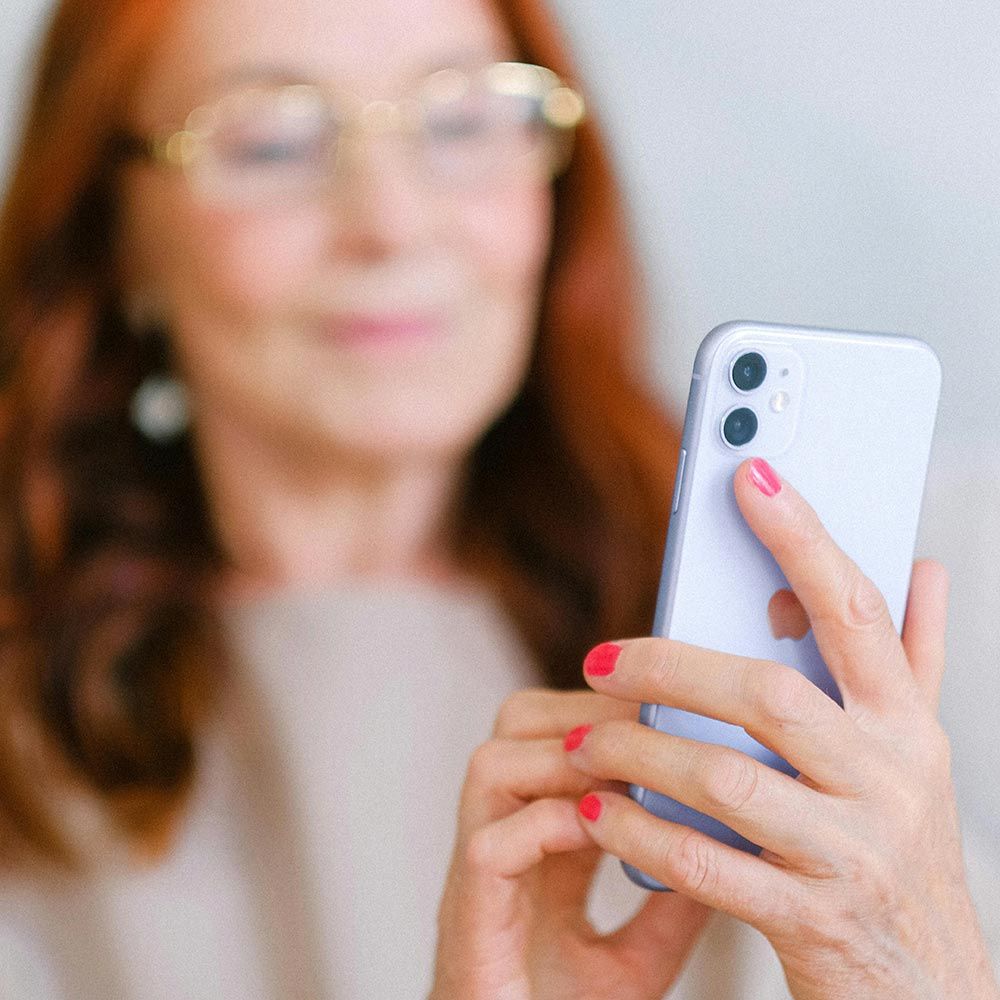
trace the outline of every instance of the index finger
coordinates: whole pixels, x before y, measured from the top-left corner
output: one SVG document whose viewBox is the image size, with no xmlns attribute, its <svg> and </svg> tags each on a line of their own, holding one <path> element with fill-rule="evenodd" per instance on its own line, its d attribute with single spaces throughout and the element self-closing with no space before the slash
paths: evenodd
<svg viewBox="0 0 1000 1000">
<path fill-rule="evenodd" d="M 530 688 L 516 691 L 504 701 L 496 717 L 493 732 L 494 738 L 517 739 L 560 738 L 581 724 L 623 719 L 634 719 L 636 712 L 635 706 L 609 696 L 588 690 L 564 691 L 540 688 Z"/>
<path fill-rule="evenodd" d="M 740 727 L 751 737 L 778 754 L 820 788 L 839 794 L 856 795 L 870 784 L 870 742 L 839 705 L 799 672 L 780 663 L 713 651 L 669 639 L 651 637 L 598 645 L 588 656 L 583 668 L 589 684 L 631 703 L 633 720 L 638 702 L 668 706 Z M 723 743 L 727 739 L 721 732 L 714 741 L 700 725 L 697 732 L 683 731 L 683 736 Z"/>
<path fill-rule="evenodd" d="M 850 700 L 880 711 L 915 696 L 914 681 L 885 600 L 876 586 L 834 542 L 810 504 L 762 459 L 755 458 L 739 465 L 733 481 L 737 504 L 754 533 L 771 552 L 807 614 L 818 647 L 847 704 Z"/>
</svg>

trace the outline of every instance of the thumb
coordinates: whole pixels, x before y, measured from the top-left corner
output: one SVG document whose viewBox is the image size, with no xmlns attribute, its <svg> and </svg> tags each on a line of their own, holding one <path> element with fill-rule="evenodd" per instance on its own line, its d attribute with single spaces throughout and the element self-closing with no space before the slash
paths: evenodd
<svg viewBox="0 0 1000 1000">
<path fill-rule="evenodd" d="M 933 560 L 918 560 L 913 566 L 910 588 L 902 633 L 902 643 L 915 680 L 926 702 L 936 711 L 945 667 L 945 635 L 948 604 L 949 576 L 944 566 Z"/>
<path fill-rule="evenodd" d="M 676 892 L 653 892 L 634 918 L 606 939 L 609 947 L 627 957 L 632 967 L 644 962 L 651 988 L 658 996 L 675 981 L 713 911 L 703 904 Z"/>
</svg>

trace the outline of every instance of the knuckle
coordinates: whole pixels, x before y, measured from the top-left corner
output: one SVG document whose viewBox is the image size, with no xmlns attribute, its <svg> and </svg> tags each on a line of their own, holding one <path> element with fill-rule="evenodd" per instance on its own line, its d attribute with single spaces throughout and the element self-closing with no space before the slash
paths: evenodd
<svg viewBox="0 0 1000 1000">
<path fill-rule="evenodd" d="M 844 946 L 849 944 L 856 929 L 850 916 L 851 905 L 841 896 L 836 896 L 828 891 L 819 891 L 800 902 L 786 924 L 780 928 L 777 943 L 792 944 L 797 948 L 813 953 L 825 951 L 840 952 Z"/>
<path fill-rule="evenodd" d="M 656 690 L 668 691 L 675 687 L 677 679 L 683 668 L 684 648 L 682 644 L 669 640 L 654 640 L 654 652 L 651 659 L 648 674 L 649 679 L 654 686 Z"/>
<path fill-rule="evenodd" d="M 496 737 L 510 737 L 524 731 L 527 725 L 538 713 L 539 697 L 547 693 L 540 689 L 524 689 L 511 694 L 503 701 L 497 713 L 492 735 Z"/>
<path fill-rule="evenodd" d="M 487 827 L 480 827 L 469 836 L 464 849 L 464 863 L 466 868 L 472 872 L 485 872 L 491 869 L 494 853 L 492 831 Z"/>
<path fill-rule="evenodd" d="M 863 843 L 853 840 L 839 859 L 838 870 L 839 879 L 842 885 L 851 888 L 855 886 L 867 884 L 872 870 L 876 867 L 870 851 Z"/>
<path fill-rule="evenodd" d="M 830 857 L 826 873 L 816 877 L 798 900 L 792 901 L 788 914 L 787 929 L 802 945 L 840 951 L 856 940 L 860 928 L 867 926 L 877 915 L 894 912 L 900 904 L 898 885 L 885 852 L 861 840 L 853 840 L 848 844 L 844 844 L 836 857 Z"/>
<path fill-rule="evenodd" d="M 492 787 L 497 779 L 502 746 L 497 740 L 490 740 L 477 746 L 470 757 L 466 775 L 466 784 L 479 789 Z"/>
<path fill-rule="evenodd" d="M 712 897 L 717 888 L 719 879 L 718 856 L 707 837 L 694 830 L 686 830 L 671 840 L 666 852 L 665 867 L 671 879 L 671 888 Z"/>
<path fill-rule="evenodd" d="M 764 661 L 747 673 L 747 682 L 750 690 L 746 692 L 747 701 L 766 729 L 787 729 L 809 727 L 815 722 L 816 708 L 814 685 L 793 668 L 768 661 Z"/>
<path fill-rule="evenodd" d="M 908 785 L 898 785 L 891 795 L 892 813 L 894 818 L 893 831 L 897 838 L 906 838 L 914 832 L 924 827 L 928 820 L 929 804 L 924 796 Z"/>
<path fill-rule="evenodd" d="M 626 741 L 626 730 L 629 724 L 620 720 L 611 720 L 603 723 L 595 724 L 591 731 L 586 735 L 586 749 L 589 760 L 597 767 L 602 767 L 619 759 L 621 751 Z"/>
<path fill-rule="evenodd" d="M 827 924 L 829 905 L 821 883 L 804 880 L 788 880 L 777 898 L 769 898 L 766 902 L 766 908 L 754 925 L 766 935 L 779 952 L 789 947 L 801 950 L 804 946 L 811 949 L 820 943 L 820 930 Z"/>
<path fill-rule="evenodd" d="M 759 771 L 749 757 L 737 752 L 713 750 L 704 754 L 699 765 L 701 788 L 709 804 L 728 813 L 738 813 L 744 811 L 755 797 L 759 781 Z"/>
<path fill-rule="evenodd" d="M 888 614 L 887 607 L 884 597 L 874 582 L 858 569 L 855 566 L 846 583 L 845 619 L 847 624 L 856 628 L 863 629 L 881 623 Z"/>
<path fill-rule="evenodd" d="M 844 844 L 834 865 L 835 877 L 835 890 L 834 895 L 840 915 L 845 918 L 863 919 L 865 914 L 893 906 L 897 892 L 897 887 L 888 858 L 894 848 L 890 842 L 876 845 L 860 838 L 851 838 L 849 842 Z"/>
<path fill-rule="evenodd" d="M 950 774 L 952 763 L 952 751 L 950 739 L 938 720 L 933 719 L 922 735 L 921 741 L 924 758 L 931 767 L 946 774 Z"/>
<path fill-rule="evenodd" d="M 934 818 L 954 803 L 949 776 L 946 772 L 936 773 L 933 767 L 926 763 L 917 764 L 900 762 L 887 772 L 891 776 L 884 784 L 881 792 L 888 812 L 893 818 L 891 830 L 885 839 L 894 841 L 900 847 L 912 842 L 913 836 L 933 825 Z"/>
<path fill-rule="evenodd" d="M 811 507 L 805 504 L 799 504 L 789 513 L 784 529 L 785 545 L 801 554 L 808 560 L 822 548 L 828 537 L 819 519 Z"/>
<path fill-rule="evenodd" d="M 788 918 L 782 921 L 782 930 L 788 933 L 790 938 L 804 944 L 816 936 L 818 929 L 825 925 L 827 918 L 827 909 L 822 898 L 816 892 L 798 891 L 789 894 L 785 901 L 785 912 Z"/>
<path fill-rule="evenodd" d="M 898 902 L 898 886 L 890 866 L 881 852 L 871 848 L 866 848 L 860 854 L 852 868 L 852 880 L 857 889 L 855 895 L 866 902 L 857 907 L 865 917 L 874 912 L 888 912 L 893 910 Z"/>
</svg>

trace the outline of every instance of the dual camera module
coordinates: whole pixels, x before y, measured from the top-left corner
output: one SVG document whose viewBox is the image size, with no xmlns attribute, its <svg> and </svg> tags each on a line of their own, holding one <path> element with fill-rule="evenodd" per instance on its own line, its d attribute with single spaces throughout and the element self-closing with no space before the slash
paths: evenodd
<svg viewBox="0 0 1000 1000">
<path fill-rule="evenodd" d="M 748 352 L 738 356 L 731 366 L 730 377 L 733 386 L 742 393 L 750 392 L 760 387 L 764 382 L 767 372 L 767 365 L 763 356 L 757 352 Z M 737 407 L 728 413 L 723 422 L 722 433 L 726 443 L 733 447 L 743 447 L 755 437 L 759 426 L 757 414 L 748 407 Z"/>
</svg>

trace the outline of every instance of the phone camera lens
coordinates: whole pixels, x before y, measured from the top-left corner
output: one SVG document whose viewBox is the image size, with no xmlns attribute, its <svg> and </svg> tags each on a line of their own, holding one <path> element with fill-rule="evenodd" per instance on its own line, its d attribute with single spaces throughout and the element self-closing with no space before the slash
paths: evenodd
<svg viewBox="0 0 1000 1000">
<path fill-rule="evenodd" d="M 731 371 L 731 379 L 733 384 L 738 390 L 746 392 L 751 391 L 761 386 L 764 381 L 767 370 L 766 362 L 763 356 L 756 352 L 748 352 L 738 357 L 733 364 Z"/>
<path fill-rule="evenodd" d="M 722 433 L 726 442 L 733 447 L 740 447 L 751 441 L 757 433 L 758 425 L 758 418 L 752 409 L 742 407 L 733 410 L 727 415 L 723 423 Z"/>
</svg>

